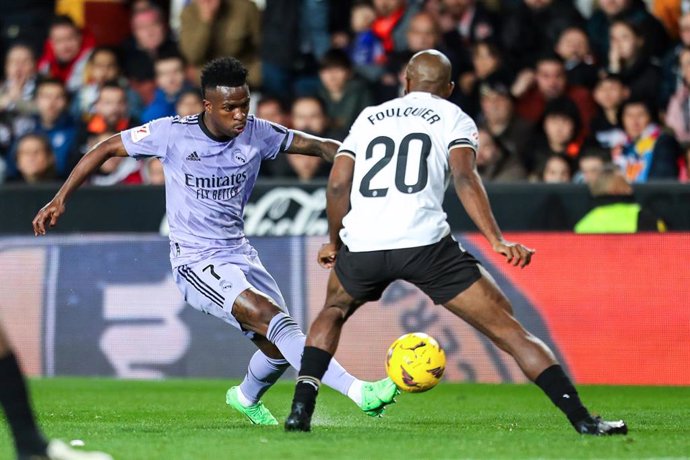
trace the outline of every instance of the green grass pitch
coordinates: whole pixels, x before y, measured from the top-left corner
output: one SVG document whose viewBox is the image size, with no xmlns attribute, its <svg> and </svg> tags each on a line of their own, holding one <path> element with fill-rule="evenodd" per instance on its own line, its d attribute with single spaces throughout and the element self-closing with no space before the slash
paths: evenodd
<svg viewBox="0 0 690 460">
<path fill-rule="evenodd" d="M 106 450 L 120 460 L 193 459 L 409 459 L 510 458 L 690 458 L 690 387 L 580 387 L 580 393 L 591 410 L 609 417 L 626 419 L 631 433 L 625 437 L 596 438 L 579 436 L 539 390 L 531 385 L 442 384 L 425 394 L 403 394 L 382 419 L 373 419 L 364 415 L 346 398 L 328 389 L 322 390 L 311 433 L 284 433 L 282 427 L 254 427 L 224 404 L 224 394 L 230 383 L 218 380 L 123 381 L 103 379 L 58 378 L 31 381 L 34 404 L 46 434 L 66 440 L 80 439 L 86 442 L 86 448 Z M 263 400 L 281 422 L 288 412 L 293 386 L 290 381 L 278 383 Z M 6 425 L 0 426 L 0 459 L 12 459 L 10 440 Z"/>
</svg>

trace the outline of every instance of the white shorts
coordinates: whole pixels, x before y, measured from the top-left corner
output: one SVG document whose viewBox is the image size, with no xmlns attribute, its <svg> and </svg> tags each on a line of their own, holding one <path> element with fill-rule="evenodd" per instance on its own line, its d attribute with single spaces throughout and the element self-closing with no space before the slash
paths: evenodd
<svg viewBox="0 0 690 460">
<path fill-rule="evenodd" d="M 253 338 L 253 332 L 243 330 L 236 318 L 232 314 L 233 305 L 237 297 L 244 291 L 250 289 L 258 292 L 273 301 L 281 310 L 288 313 L 287 307 L 282 295 L 275 281 L 262 264 L 256 251 L 252 248 L 245 254 L 219 251 L 203 261 L 189 265 L 181 265 L 173 269 L 173 277 L 186 302 L 199 311 L 212 315 L 232 325 L 242 331 L 249 338 Z"/>
</svg>

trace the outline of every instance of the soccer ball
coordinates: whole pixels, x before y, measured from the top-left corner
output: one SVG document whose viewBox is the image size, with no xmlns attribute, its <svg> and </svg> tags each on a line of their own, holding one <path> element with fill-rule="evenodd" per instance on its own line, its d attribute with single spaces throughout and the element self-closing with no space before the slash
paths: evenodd
<svg viewBox="0 0 690 460">
<path fill-rule="evenodd" d="M 411 392 L 424 392 L 438 384 L 444 372 L 446 360 L 444 351 L 434 338 L 424 333 L 417 332 L 403 335 L 394 342 L 388 350 L 386 360 L 386 373 L 402 391 Z"/>
</svg>

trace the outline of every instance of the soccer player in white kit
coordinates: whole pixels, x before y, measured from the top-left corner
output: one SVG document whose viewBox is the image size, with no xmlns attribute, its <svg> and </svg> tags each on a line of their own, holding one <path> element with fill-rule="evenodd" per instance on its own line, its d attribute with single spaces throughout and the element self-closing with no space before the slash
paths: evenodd
<svg viewBox="0 0 690 460">
<path fill-rule="evenodd" d="M 445 100 L 452 92 L 451 67 L 447 57 L 438 51 L 428 50 L 414 55 L 407 66 L 405 96 L 362 111 L 336 155 L 328 184 L 327 205 L 330 241 L 319 251 L 319 264 L 331 270 L 324 308 L 311 325 L 296 386 L 291 412 L 285 423 L 286 431 L 309 431 L 321 379 L 337 348 L 341 330 L 346 320 L 365 302 L 378 299 L 390 282 L 400 279 L 413 283 L 432 299 L 488 336 L 498 347 L 512 355 L 526 376 L 537 384 L 566 416 L 580 434 L 627 434 L 627 427 L 623 421 L 609 422 L 591 416 L 580 400 L 576 390 L 548 347 L 525 329 L 513 316 L 511 304 L 482 266 L 453 239 L 441 204 L 451 175 L 458 196 L 467 212 L 496 252 L 504 255 L 509 263 L 523 268 L 529 264 L 534 251 L 520 244 L 505 241 L 491 211 L 487 196 L 475 167 L 478 136 L 476 125 L 459 107 Z"/>
<path fill-rule="evenodd" d="M 248 114 L 250 95 L 246 81 L 247 71 L 238 60 L 229 57 L 216 59 L 204 67 L 201 78 L 204 112 L 194 116 L 162 118 L 113 136 L 95 147 L 83 157 L 54 198 L 40 210 L 33 222 L 35 235 L 46 234 L 46 222 L 53 226 L 64 211 L 66 198 L 92 173 L 112 156 L 143 158 L 156 157 L 163 163 L 166 186 L 166 207 L 170 230 L 170 255 L 174 278 L 186 301 L 196 309 L 214 316 L 241 330 L 260 349 L 251 358 L 245 380 L 226 392 L 226 402 L 256 424 L 277 425 L 277 421 L 259 399 L 283 373 L 289 364 L 298 369 L 305 339 L 296 322 L 291 318 L 279 288 L 244 235 L 243 211 L 255 184 L 262 160 L 271 160 L 283 152 L 319 156 L 331 162 L 340 143 L 288 129 Z M 390 379 L 370 383 L 356 379 L 334 360 L 324 378 L 325 383 L 350 398 L 368 415 L 378 416 L 399 392 Z"/>
</svg>

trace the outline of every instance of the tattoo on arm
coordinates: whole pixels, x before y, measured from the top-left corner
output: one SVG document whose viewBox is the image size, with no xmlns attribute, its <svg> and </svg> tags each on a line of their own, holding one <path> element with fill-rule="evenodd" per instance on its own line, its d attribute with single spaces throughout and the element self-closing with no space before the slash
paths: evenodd
<svg viewBox="0 0 690 460">
<path fill-rule="evenodd" d="M 294 153 L 320 157 L 327 161 L 332 163 L 336 153 L 341 143 L 332 139 L 323 138 L 298 131 L 293 131 L 294 135 L 291 143 L 285 152 L 290 153 Z"/>
</svg>

